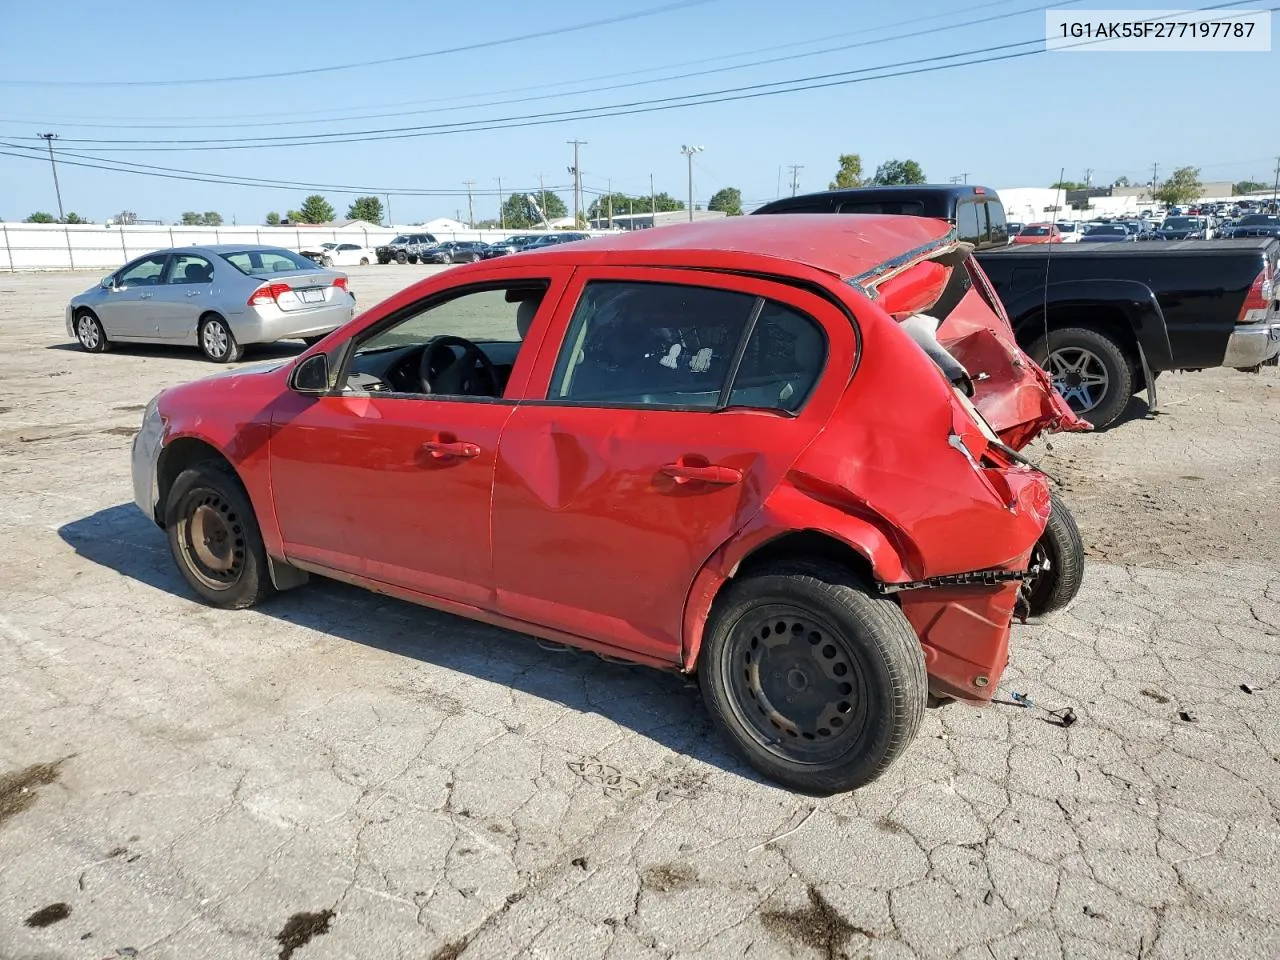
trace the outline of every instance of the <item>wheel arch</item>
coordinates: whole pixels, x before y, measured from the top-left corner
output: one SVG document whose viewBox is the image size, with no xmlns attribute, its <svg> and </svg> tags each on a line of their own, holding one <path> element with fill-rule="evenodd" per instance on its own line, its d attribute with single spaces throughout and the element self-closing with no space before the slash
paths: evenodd
<svg viewBox="0 0 1280 960">
<path fill-rule="evenodd" d="M 231 460 L 213 444 L 198 437 L 185 436 L 176 438 L 165 444 L 157 461 L 156 484 L 157 522 L 163 527 L 169 493 L 176 478 L 185 470 L 198 463 L 212 461 L 229 470 L 236 477 L 248 497 L 247 488 Z"/>
<path fill-rule="evenodd" d="M 846 569 L 870 585 L 912 579 L 907 571 L 911 561 L 881 526 L 827 506 L 814 504 L 822 514 L 828 511 L 836 515 L 804 527 L 786 527 L 758 524 L 742 531 L 719 549 L 703 566 L 695 578 L 685 604 L 682 628 L 682 669 L 687 673 L 695 670 L 708 625 L 714 613 L 715 604 L 729 584 L 769 564 L 787 560 L 820 561 Z"/>
</svg>

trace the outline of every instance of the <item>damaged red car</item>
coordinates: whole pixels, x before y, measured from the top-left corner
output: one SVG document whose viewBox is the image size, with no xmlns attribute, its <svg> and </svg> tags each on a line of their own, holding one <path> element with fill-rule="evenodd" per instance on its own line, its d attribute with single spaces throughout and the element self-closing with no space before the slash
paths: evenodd
<svg viewBox="0 0 1280 960">
<path fill-rule="evenodd" d="M 929 695 L 989 701 L 1007 662 L 1011 621 L 1051 509 L 1047 478 L 1021 461 L 899 319 L 931 308 L 969 252 L 945 222 L 907 216 L 738 218 L 605 238 L 457 268 L 420 282 L 364 313 L 288 364 L 227 374 L 166 390 L 149 404 L 132 452 L 135 499 L 166 532 L 177 566 L 194 591 L 210 605 L 243 609 L 317 574 L 580 648 L 697 675 L 715 723 L 757 770 L 792 787 L 818 793 L 854 788 L 877 777 L 911 743 Z M 1055 412 L 1049 405 L 1026 427 L 1038 431 Z"/>
</svg>

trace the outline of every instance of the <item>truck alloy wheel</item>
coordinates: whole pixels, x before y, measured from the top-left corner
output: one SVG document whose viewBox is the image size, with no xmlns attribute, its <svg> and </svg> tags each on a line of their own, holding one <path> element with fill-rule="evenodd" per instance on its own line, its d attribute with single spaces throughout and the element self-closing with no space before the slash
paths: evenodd
<svg viewBox="0 0 1280 960">
<path fill-rule="evenodd" d="M 771 778 L 806 792 L 827 793 L 856 788 L 877 778 L 912 740 L 922 717 L 928 688 L 922 653 L 915 633 L 895 602 L 875 595 L 841 567 L 792 563 L 770 567 L 731 583 L 719 599 L 702 648 L 699 667 L 704 695 L 714 721 L 754 768 Z"/>
<path fill-rule="evenodd" d="M 1028 352 L 1033 359 L 1044 367 L 1052 379 L 1055 388 L 1077 414 L 1100 428 L 1110 425 L 1122 412 L 1133 394 L 1134 370 L 1131 361 L 1118 343 L 1102 332 L 1087 328 L 1068 328 L 1050 331 L 1047 339 L 1042 337 L 1032 344 Z"/>
</svg>

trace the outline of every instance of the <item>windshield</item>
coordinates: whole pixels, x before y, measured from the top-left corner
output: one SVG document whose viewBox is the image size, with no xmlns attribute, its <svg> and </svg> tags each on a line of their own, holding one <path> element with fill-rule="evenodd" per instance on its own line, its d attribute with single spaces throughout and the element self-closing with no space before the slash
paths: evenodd
<svg viewBox="0 0 1280 960">
<path fill-rule="evenodd" d="M 1119 224 L 1102 224 L 1094 227 L 1087 231 L 1087 235 L 1127 235 L 1128 232 L 1124 226 Z"/>
<path fill-rule="evenodd" d="M 1072 222 L 1067 223 L 1061 223 L 1057 224 L 1059 230 L 1065 233 L 1074 233 L 1077 229 L 1077 225 Z"/>
<path fill-rule="evenodd" d="M 228 252 L 220 255 L 240 272 L 250 276 L 256 276 L 279 273 L 320 270 L 315 262 L 286 249 L 270 248 Z"/>
<path fill-rule="evenodd" d="M 1048 227 L 1044 225 L 1030 225 L 1023 228 L 1020 232 L 1019 236 L 1048 236 L 1050 232 Z"/>
<path fill-rule="evenodd" d="M 1162 225 L 1162 229 L 1167 230 L 1191 230 L 1196 224 L 1195 219 L 1188 217 L 1172 217 L 1165 220 Z"/>
<path fill-rule="evenodd" d="M 408 235 L 398 235 L 389 243 L 394 244 L 407 244 L 412 242 L 412 238 Z"/>
</svg>

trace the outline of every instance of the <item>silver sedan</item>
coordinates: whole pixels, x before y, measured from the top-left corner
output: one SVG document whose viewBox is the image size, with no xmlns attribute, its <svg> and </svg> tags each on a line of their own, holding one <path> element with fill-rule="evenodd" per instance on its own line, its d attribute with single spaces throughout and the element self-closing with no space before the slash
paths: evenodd
<svg viewBox="0 0 1280 960">
<path fill-rule="evenodd" d="M 198 346 L 208 359 L 221 364 L 239 359 L 245 345 L 294 338 L 313 343 L 352 318 L 355 300 L 347 287 L 347 275 L 322 268 L 293 251 L 268 246 L 223 244 L 163 250 L 135 259 L 101 281 L 97 286 L 71 299 L 66 311 L 66 330 L 89 352 L 103 352 L 114 342 L 166 343 Z"/>
</svg>

